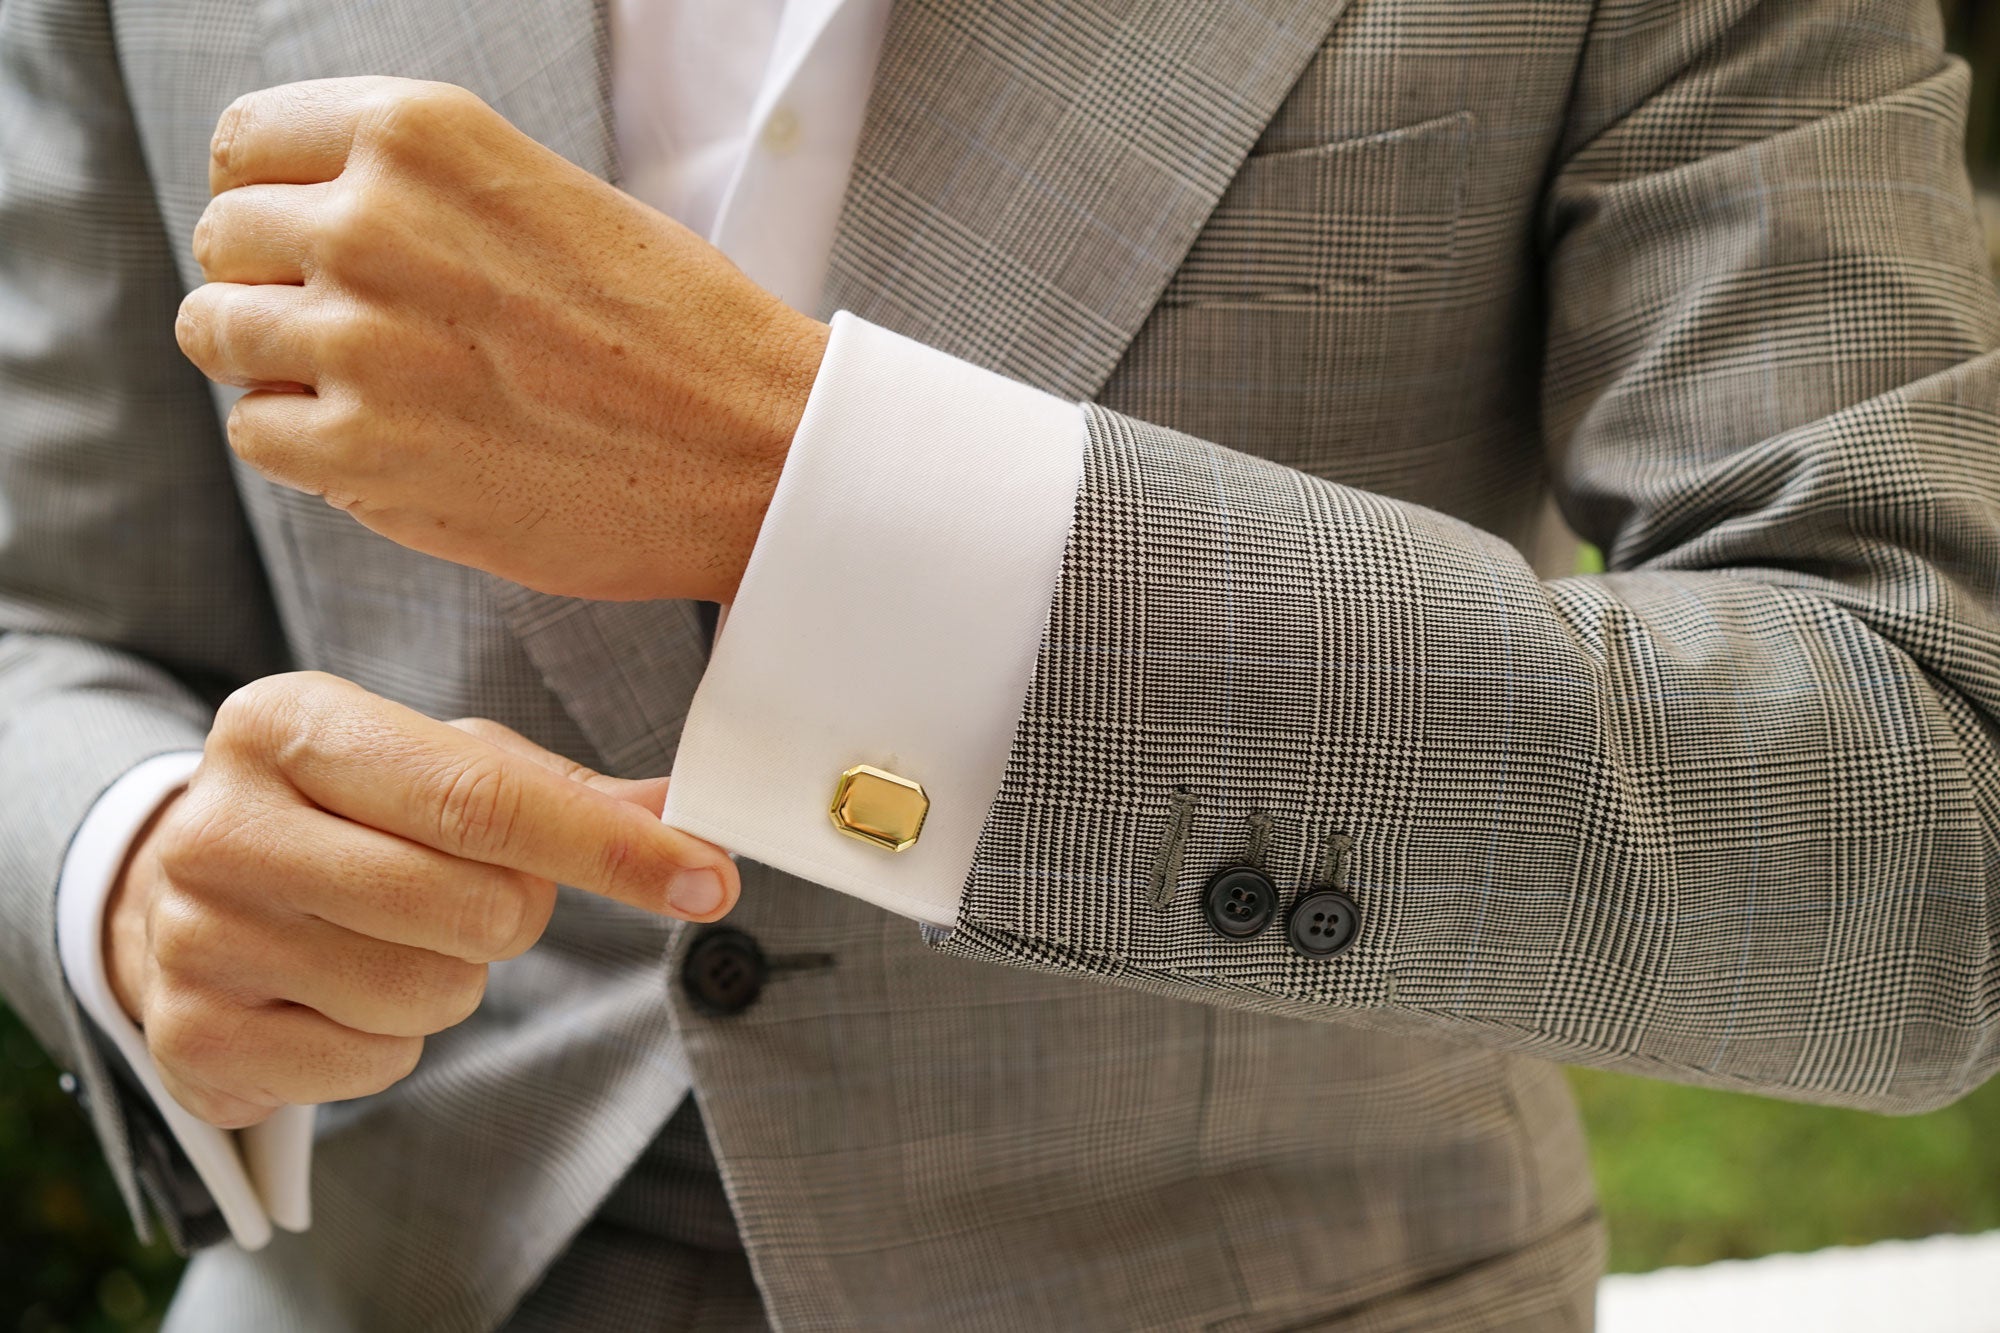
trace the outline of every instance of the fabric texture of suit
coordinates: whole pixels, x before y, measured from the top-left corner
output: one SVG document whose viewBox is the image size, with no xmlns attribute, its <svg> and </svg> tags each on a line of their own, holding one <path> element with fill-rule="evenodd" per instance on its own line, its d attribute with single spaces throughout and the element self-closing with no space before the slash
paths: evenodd
<svg viewBox="0 0 2000 1333">
<path fill-rule="evenodd" d="M 1983 1080 L 1996 1061 L 2000 507 L 2000 324 L 1959 155 L 1967 78 L 1918 0 L 1244 0 L 1240 3 L 901 0 L 892 18 L 824 301 L 1040 387 L 1093 401 L 1085 480 L 1036 679 L 953 935 L 926 941 L 910 923 L 757 865 L 733 920 L 787 967 L 740 1017 L 694 1012 L 672 980 L 691 933 L 567 892 L 543 945 L 494 971 L 486 1005 L 390 1092 L 322 1110 L 311 1233 L 195 1259 L 173 1328 L 486 1329 L 503 1322 L 694 1093 L 764 1310 L 782 1328 L 1584 1329 L 1601 1248 L 1579 1132 L 1555 1058 L 1888 1111 L 1930 1107 Z M 602 14 L 591 0 L 513 0 L 472 11 L 405 0 L 7 0 L 0 8 L 0 966 L 10 1000 L 86 1087 L 113 1167 L 133 1190 L 125 1127 L 55 963 L 51 897 L 65 844 L 98 791 L 147 754 L 197 745 L 221 691 L 287 665 L 328 670 L 435 715 L 483 714 L 609 772 L 664 773 L 706 650 L 696 607 L 556 600 L 412 554 L 229 463 L 212 397 L 172 342 L 216 114 L 241 91 L 304 77 L 384 72 L 461 82 L 573 161 L 611 175 Z M 1244 854 L 1251 815 L 1272 820 L 1263 862 L 1289 895 L 1345 834 L 1362 933 L 1331 960 L 1211 932 L 1197 902 L 1206 877 Z M 1549 490 L 1612 572 L 1544 582 L 1525 564 Z"/>
</svg>

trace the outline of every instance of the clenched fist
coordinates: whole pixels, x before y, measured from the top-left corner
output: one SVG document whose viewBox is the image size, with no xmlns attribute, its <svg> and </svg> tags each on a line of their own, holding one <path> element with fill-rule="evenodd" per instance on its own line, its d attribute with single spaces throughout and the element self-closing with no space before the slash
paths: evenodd
<svg viewBox="0 0 2000 1333">
<path fill-rule="evenodd" d="M 628 782 L 590 773 L 490 721 L 438 722 L 328 675 L 270 677 L 235 693 L 220 710 L 191 783 L 143 835 L 115 889 L 106 924 L 106 963 L 118 1000 L 140 1026 L 168 1090 L 196 1116 L 229 1129 L 259 1122 L 280 1106 L 344 1099 L 380 1091 L 413 1069 L 425 1036 L 463 1021 L 482 998 L 487 963 L 521 954 L 543 933 L 561 881 L 663 915 L 711 921 L 735 903 L 740 880 L 725 853 L 659 822 L 666 781 Z"/>
<path fill-rule="evenodd" d="M 212 142 L 211 202 L 195 230 L 194 251 L 209 282 L 186 298 L 177 326 L 182 349 L 212 379 L 252 390 L 233 407 L 228 437 L 239 456 L 277 482 L 315 493 L 396 542 L 549 592 L 602 599 L 733 598 L 825 348 L 828 330 L 760 289 L 702 239 L 528 138 L 470 93 L 450 85 L 355 77 L 287 85 L 244 96 L 223 113 Z"/>
</svg>

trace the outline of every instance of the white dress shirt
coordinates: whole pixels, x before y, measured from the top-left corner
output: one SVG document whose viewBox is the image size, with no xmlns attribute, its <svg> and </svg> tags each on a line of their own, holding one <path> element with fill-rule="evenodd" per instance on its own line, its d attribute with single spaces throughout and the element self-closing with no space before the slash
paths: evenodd
<svg viewBox="0 0 2000 1333">
<path fill-rule="evenodd" d="M 951 926 L 984 817 L 998 789 L 1051 602 L 1081 474 L 1085 422 L 1080 408 L 841 314 L 736 599 L 728 611 L 679 743 L 665 820 L 751 858 L 933 925 Z M 752 278 L 798 309 L 812 310 L 821 293 L 891 0 L 612 0 L 613 107 L 626 190 L 710 239 Z M 213 1194 L 239 1245 L 258 1249 L 275 1224 L 299 1231 L 307 1226 L 312 1107 L 290 1107 L 257 1128 L 232 1135 L 194 1120 L 164 1093 L 137 1028 L 124 1016 L 107 982 L 100 945 L 105 901 L 130 843 L 157 805 L 187 781 L 197 755 L 171 755 L 137 766 L 99 800 L 80 829 L 59 881 L 58 930 L 63 966 L 81 1006 L 124 1053 Z M 842 835 L 827 813 L 840 773 L 866 763 L 922 783 L 931 804 L 917 845 L 898 853 Z"/>
</svg>

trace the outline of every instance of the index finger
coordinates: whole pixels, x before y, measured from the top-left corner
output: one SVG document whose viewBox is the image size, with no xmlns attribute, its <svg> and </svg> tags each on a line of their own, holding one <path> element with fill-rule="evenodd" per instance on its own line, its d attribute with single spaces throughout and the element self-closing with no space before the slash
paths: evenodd
<svg viewBox="0 0 2000 1333">
<path fill-rule="evenodd" d="M 304 81 L 267 88 L 238 97 L 220 116 L 211 141 L 210 180 L 212 196 L 245 184 L 312 184 L 335 180 L 345 168 L 359 122 L 371 109 L 403 90 L 419 86 L 415 82 L 376 75 Z"/>
<path fill-rule="evenodd" d="M 331 686 L 297 704 L 304 713 L 279 750 L 278 764 L 301 795 L 336 814 L 453 855 L 564 883 L 661 915 L 704 921 L 721 917 L 735 900 L 740 886 L 735 866 L 721 849 L 663 824 L 654 814 L 449 725 L 357 688 Z M 713 872 L 720 899 L 699 905 L 687 898 L 688 881 L 675 882 L 684 871 Z"/>
</svg>

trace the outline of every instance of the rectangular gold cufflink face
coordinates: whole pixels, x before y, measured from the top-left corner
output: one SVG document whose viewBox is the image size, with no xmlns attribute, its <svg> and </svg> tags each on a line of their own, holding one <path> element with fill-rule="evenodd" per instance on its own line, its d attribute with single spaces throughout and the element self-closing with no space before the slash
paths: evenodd
<svg viewBox="0 0 2000 1333">
<path fill-rule="evenodd" d="M 928 809 L 928 799 L 922 787 L 913 781 L 868 765 L 857 765 L 842 772 L 830 809 L 831 818 L 840 832 L 897 853 L 916 844 Z"/>
</svg>

